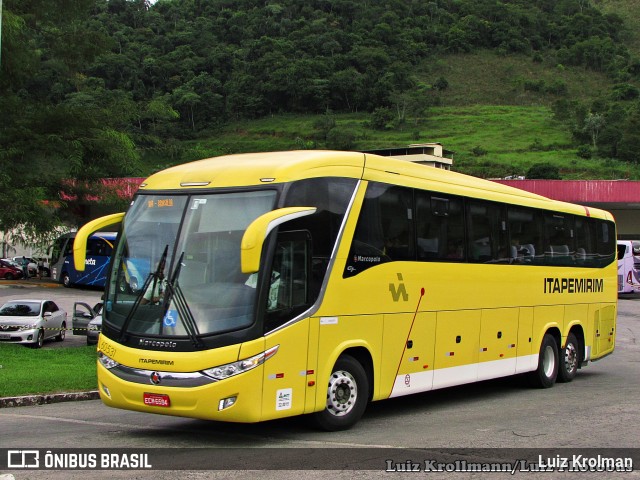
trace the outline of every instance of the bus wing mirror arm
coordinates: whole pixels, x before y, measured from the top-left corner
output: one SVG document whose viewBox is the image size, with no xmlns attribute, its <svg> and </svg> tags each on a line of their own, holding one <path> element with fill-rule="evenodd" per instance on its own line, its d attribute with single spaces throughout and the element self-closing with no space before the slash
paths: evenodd
<svg viewBox="0 0 640 480">
<path fill-rule="evenodd" d="M 73 249 L 74 266 L 77 271 L 85 271 L 86 250 L 88 238 L 94 232 L 110 225 L 120 223 L 124 217 L 125 213 L 122 212 L 101 217 L 93 220 L 82 226 L 77 232 L 74 240 Z"/>
<path fill-rule="evenodd" d="M 264 242 L 270 232 L 279 225 L 286 222 L 305 216 L 314 214 L 317 210 L 316 207 L 288 207 L 271 211 L 264 214 L 253 221 L 246 229 L 241 242 L 241 269 L 244 274 L 251 274 L 257 272 L 260 267 L 261 255 Z"/>
</svg>

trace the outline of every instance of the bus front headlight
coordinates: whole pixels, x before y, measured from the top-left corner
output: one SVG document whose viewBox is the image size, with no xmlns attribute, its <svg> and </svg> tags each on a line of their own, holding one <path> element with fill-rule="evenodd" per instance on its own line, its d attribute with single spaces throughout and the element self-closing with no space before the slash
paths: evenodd
<svg viewBox="0 0 640 480">
<path fill-rule="evenodd" d="M 219 381 L 245 372 L 257 367 L 273 356 L 279 350 L 279 344 L 261 353 L 246 359 L 204 370 L 201 372 L 204 374 Z"/>
<path fill-rule="evenodd" d="M 98 351 L 98 359 L 103 366 L 108 369 L 111 369 L 119 365 L 119 363 L 112 359 L 101 351 Z"/>
</svg>

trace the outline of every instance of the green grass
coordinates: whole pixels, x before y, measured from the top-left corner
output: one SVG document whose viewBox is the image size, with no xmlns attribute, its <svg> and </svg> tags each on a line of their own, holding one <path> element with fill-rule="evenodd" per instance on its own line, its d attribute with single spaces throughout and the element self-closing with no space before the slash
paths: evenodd
<svg viewBox="0 0 640 480">
<path fill-rule="evenodd" d="M 518 55 L 499 56 L 492 51 L 480 51 L 471 53 L 448 55 L 426 65 L 420 75 L 428 84 L 440 77 L 446 78 L 449 84 L 448 88 L 438 94 L 442 105 L 455 106 L 484 105 L 513 105 L 526 106 L 549 105 L 561 97 L 551 94 L 545 94 L 524 90 L 525 81 L 544 81 L 547 86 L 562 81 L 567 87 L 567 98 L 587 102 L 605 94 L 610 90 L 613 81 L 604 74 L 579 67 L 567 67 L 557 64 L 553 56 L 545 57 L 542 62 L 534 62 L 530 56 Z"/>
<path fill-rule="evenodd" d="M 54 393 L 95 390 L 97 386 L 96 371 L 96 346 L 53 348 L 32 349 L 22 345 L 8 344 L 0 344 L 0 397 L 8 397 L 32 394 L 49 394 Z"/>
<path fill-rule="evenodd" d="M 569 130 L 553 118 L 550 108 L 546 106 L 502 105 L 469 105 L 463 106 L 432 107 L 427 116 L 416 121 L 411 119 L 397 128 L 377 131 L 367 127 L 370 117 L 367 113 L 334 115 L 339 130 L 352 132 L 355 139 L 353 150 L 364 150 L 400 146 L 423 142 L 441 142 L 445 149 L 453 151 L 453 170 L 485 178 L 503 177 L 509 175 L 525 175 L 528 169 L 536 163 L 550 163 L 559 167 L 563 179 L 639 179 L 640 172 L 627 163 L 597 158 L 586 160 L 578 157 Z M 274 116 L 257 120 L 232 123 L 206 139 L 185 143 L 183 155 L 174 163 L 181 163 L 206 157 L 234 153 L 299 149 L 311 145 L 318 149 L 328 147 L 313 126 L 320 116 L 291 114 Z M 477 147 L 487 151 L 486 155 L 476 156 L 473 151 Z"/>
</svg>

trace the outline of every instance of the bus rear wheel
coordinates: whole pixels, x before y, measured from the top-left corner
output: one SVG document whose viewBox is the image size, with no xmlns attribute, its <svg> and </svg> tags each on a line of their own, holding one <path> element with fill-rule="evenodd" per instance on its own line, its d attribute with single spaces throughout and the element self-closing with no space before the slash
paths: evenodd
<svg viewBox="0 0 640 480">
<path fill-rule="evenodd" d="M 61 282 L 65 288 L 66 286 L 67 288 L 71 286 L 71 281 L 69 276 L 68 273 L 64 272 L 61 277 Z"/>
<path fill-rule="evenodd" d="M 573 333 L 570 333 L 567 338 L 566 345 L 562 350 L 559 366 L 558 377 L 558 382 L 570 382 L 575 378 L 580 362 L 580 355 L 579 344 L 576 337 Z"/>
<path fill-rule="evenodd" d="M 328 431 L 344 430 L 353 426 L 362 416 L 368 403 L 369 381 L 363 366 L 351 356 L 343 355 L 337 360 L 327 386 L 327 400 L 325 409 L 314 414 L 314 421 L 319 428 Z"/>
<path fill-rule="evenodd" d="M 538 365 L 537 369 L 529 374 L 529 378 L 532 385 L 539 388 L 551 388 L 555 383 L 558 375 L 559 365 L 559 359 L 558 346 L 554 337 L 550 334 L 545 334 L 540 348 Z"/>
</svg>

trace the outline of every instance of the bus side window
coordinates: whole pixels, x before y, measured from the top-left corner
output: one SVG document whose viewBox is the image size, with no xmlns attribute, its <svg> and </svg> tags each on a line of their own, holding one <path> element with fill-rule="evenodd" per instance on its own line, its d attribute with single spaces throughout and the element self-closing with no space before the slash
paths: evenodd
<svg viewBox="0 0 640 480">
<path fill-rule="evenodd" d="M 511 246 L 515 248 L 514 257 L 515 263 L 528 264 L 539 264 L 543 263 L 545 257 L 541 242 L 542 234 L 541 216 L 535 210 L 531 209 L 516 207 L 508 207 L 507 220 Z"/>
<path fill-rule="evenodd" d="M 64 239 L 66 240 L 64 246 L 63 255 L 61 256 L 66 257 L 73 254 L 73 238 L 67 238 L 69 239 Z"/>
<path fill-rule="evenodd" d="M 575 220 L 576 244 L 576 265 L 579 266 L 590 267 L 595 266 L 595 234 L 593 230 L 593 225 L 588 218 L 578 217 Z"/>
<path fill-rule="evenodd" d="M 413 225 L 414 214 L 413 209 L 413 193 L 411 189 L 372 182 L 368 187 L 352 243 L 349 258 L 345 268 L 344 277 L 349 277 L 380 264 L 391 261 L 413 260 L 415 256 Z"/>
<path fill-rule="evenodd" d="M 504 207 L 500 204 L 475 200 L 468 201 L 468 210 L 467 210 L 469 238 L 469 262 L 491 263 L 509 260 L 510 253 L 510 249 L 507 249 L 506 222 L 504 215 Z"/>
<path fill-rule="evenodd" d="M 550 265 L 573 265 L 575 258 L 573 219 L 571 215 L 565 215 L 554 213 L 547 213 L 544 215 L 545 225 L 545 264 Z"/>
<path fill-rule="evenodd" d="M 614 261 L 616 246 L 615 225 L 611 222 L 595 219 L 590 220 L 594 222 L 595 238 L 595 245 L 596 249 L 595 253 L 597 265 L 599 267 L 603 267 Z"/>
<path fill-rule="evenodd" d="M 418 260 L 427 261 L 431 260 L 460 262 L 466 258 L 465 246 L 463 202 L 461 198 L 442 194 L 434 194 L 424 191 L 416 191 L 416 220 Z"/>
</svg>

